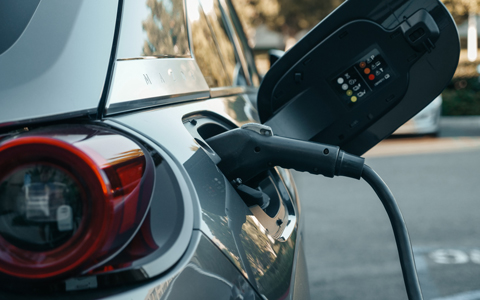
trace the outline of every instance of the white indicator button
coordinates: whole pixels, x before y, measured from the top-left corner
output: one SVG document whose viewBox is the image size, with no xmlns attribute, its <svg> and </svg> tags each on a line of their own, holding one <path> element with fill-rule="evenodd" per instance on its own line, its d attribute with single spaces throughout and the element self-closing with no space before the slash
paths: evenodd
<svg viewBox="0 0 480 300">
<path fill-rule="evenodd" d="M 337 83 L 339 84 L 343 84 L 344 83 L 344 79 L 341 77 L 337 79 Z"/>
<path fill-rule="evenodd" d="M 347 90 L 349 88 L 348 84 L 343 84 L 342 87 L 343 90 Z"/>
</svg>

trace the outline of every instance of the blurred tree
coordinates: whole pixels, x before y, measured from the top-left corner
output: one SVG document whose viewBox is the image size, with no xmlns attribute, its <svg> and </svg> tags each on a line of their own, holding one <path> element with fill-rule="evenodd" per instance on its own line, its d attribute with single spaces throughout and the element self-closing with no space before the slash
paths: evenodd
<svg viewBox="0 0 480 300">
<path fill-rule="evenodd" d="M 261 24 L 267 25 L 269 29 L 283 34 L 286 39 L 293 37 L 302 30 L 309 30 L 343 2 L 343 0 L 327 0 L 323 1 L 309 0 L 232 0 L 234 6 L 242 22 L 247 35 L 251 36 L 255 27 Z M 451 12 L 458 24 L 466 20 L 470 12 L 480 14 L 480 0 L 441 0 Z"/>
<path fill-rule="evenodd" d="M 301 30 L 309 30 L 331 12 L 335 8 L 343 2 L 343 0 L 326 0 L 322 1 L 310 0 L 234 0 L 232 1 L 239 16 L 243 23 L 243 27 L 250 37 L 254 28 L 261 24 L 265 24 L 269 29 L 283 34 L 285 41 L 294 38 Z"/>
<path fill-rule="evenodd" d="M 143 51 L 143 55 L 148 56 L 180 56 L 189 55 L 188 38 L 185 26 L 183 3 L 183 0 L 147 0 L 145 5 L 150 9 L 151 13 L 143 23 L 143 28 L 147 35 L 147 38 L 144 43 Z"/>
<path fill-rule="evenodd" d="M 242 26 L 249 39 L 249 44 L 253 41 L 251 39 L 255 32 L 255 28 L 262 24 L 268 24 L 274 22 L 278 17 L 280 9 L 278 0 L 231 0 L 232 3 L 237 13 L 242 24 Z"/>
<path fill-rule="evenodd" d="M 441 0 L 452 14 L 457 24 L 464 22 L 468 17 L 469 13 L 480 14 L 480 0 Z"/>
<path fill-rule="evenodd" d="M 279 13 L 279 17 L 273 22 L 267 23 L 270 29 L 283 32 L 284 36 L 293 37 L 301 30 L 309 30 L 319 22 L 344 1 L 342 0 L 329 0 L 325 1 L 305 0 L 278 0 L 280 8 Z"/>
</svg>

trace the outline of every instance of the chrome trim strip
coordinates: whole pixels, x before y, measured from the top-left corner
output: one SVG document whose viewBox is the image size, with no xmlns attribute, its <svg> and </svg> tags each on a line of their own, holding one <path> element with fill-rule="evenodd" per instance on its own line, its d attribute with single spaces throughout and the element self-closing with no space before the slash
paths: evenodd
<svg viewBox="0 0 480 300">
<path fill-rule="evenodd" d="M 128 101 L 124 101 L 119 103 L 114 103 L 108 108 L 107 115 L 112 115 L 120 113 L 132 111 L 140 109 L 160 106 L 168 104 L 190 101 L 195 100 L 200 100 L 209 98 L 210 94 L 207 90 L 204 92 L 186 93 L 174 95 L 161 96 L 153 98 Z"/>
<path fill-rule="evenodd" d="M 128 60 L 116 61 L 112 85 L 105 110 L 105 116 L 138 109 L 177 102 L 181 101 L 203 99 L 208 98 L 210 94 L 209 88 L 197 64 L 193 58 L 170 58 L 166 59 L 154 59 Z"/>
<path fill-rule="evenodd" d="M 213 88 L 210 90 L 210 94 L 211 98 L 224 97 L 232 95 L 241 94 L 245 93 L 246 91 L 245 87 L 237 86 L 239 87 L 223 87 Z"/>
</svg>

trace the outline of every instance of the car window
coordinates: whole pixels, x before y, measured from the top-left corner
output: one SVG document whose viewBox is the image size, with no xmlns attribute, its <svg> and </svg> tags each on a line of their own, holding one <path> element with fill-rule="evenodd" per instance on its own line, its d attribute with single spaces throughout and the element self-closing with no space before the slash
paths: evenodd
<svg viewBox="0 0 480 300">
<path fill-rule="evenodd" d="M 184 0 L 125 0 L 124 3 L 117 57 L 119 59 L 126 59 L 152 57 L 154 58 L 171 57 L 191 57 L 189 46 L 184 6 Z"/>
<path fill-rule="evenodd" d="M 224 64 L 216 44 L 209 24 L 204 13 L 201 4 L 196 0 L 188 0 L 187 4 L 188 10 L 188 17 L 191 23 L 193 51 L 196 61 L 208 85 L 212 88 L 232 85 L 231 77 L 227 76 Z"/>
<path fill-rule="evenodd" d="M 217 0 L 200 0 L 201 5 L 203 12 L 199 16 L 195 15 L 191 16 L 192 24 L 192 37 L 194 46 L 193 49 L 196 59 L 202 59 L 200 56 L 204 53 L 212 51 L 212 48 L 201 48 L 206 45 L 197 40 L 201 39 L 194 33 L 199 30 L 194 27 L 200 26 L 205 27 L 206 24 L 211 31 L 212 39 L 218 52 L 220 60 L 218 62 L 222 64 L 226 75 L 228 79 L 224 81 L 228 84 L 222 85 L 218 85 L 215 87 L 245 85 L 245 78 L 236 52 L 229 31 L 222 14 L 219 4 Z M 199 66 L 202 70 L 206 68 L 205 66 Z M 211 60 L 206 63 L 211 64 Z M 205 22 L 203 19 L 205 17 Z"/>
<path fill-rule="evenodd" d="M 242 24 L 237 14 L 235 9 L 235 5 L 230 0 L 226 0 L 227 7 L 228 13 L 232 21 L 233 26 L 236 34 L 241 45 L 243 54 L 247 63 L 248 68 L 248 72 L 251 78 L 251 82 L 252 82 L 254 86 L 259 86 L 260 81 L 259 78 L 255 63 L 254 54 L 248 43 L 248 39 L 245 34 Z"/>
<path fill-rule="evenodd" d="M 200 0 L 207 18 L 211 26 L 214 33 L 215 38 L 224 62 L 227 74 L 235 85 L 235 80 L 239 70 L 235 70 L 241 66 L 240 65 L 236 58 L 234 47 L 231 40 L 230 40 L 227 27 L 222 17 L 221 11 L 217 0 Z"/>
</svg>

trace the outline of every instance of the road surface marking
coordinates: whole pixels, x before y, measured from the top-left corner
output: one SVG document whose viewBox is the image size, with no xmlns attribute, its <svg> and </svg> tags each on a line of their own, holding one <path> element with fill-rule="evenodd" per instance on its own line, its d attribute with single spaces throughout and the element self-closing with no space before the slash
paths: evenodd
<svg viewBox="0 0 480 300">
<path fill-rule="evenodd" d="M 469 262 L 469 255 L 464 252 L 459 250 L 449 249 L 440 249 L 430 253 L 429 257 L 436 263 L 441 264 L 464 264 Z"/>
<path fill-rule="evenodd" d="M 434 262 L 438 264 L 465 264 L 471 262 L 476 264 L 480 264 L 480 250 L 476 249 L 471 250 L 467 251 L 454 249 L 437 249 L 437 250 L 430 252 L 428 256 Z"/>
</svg>

